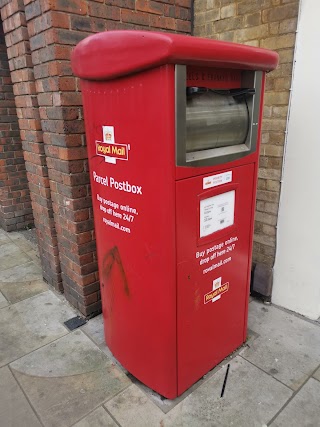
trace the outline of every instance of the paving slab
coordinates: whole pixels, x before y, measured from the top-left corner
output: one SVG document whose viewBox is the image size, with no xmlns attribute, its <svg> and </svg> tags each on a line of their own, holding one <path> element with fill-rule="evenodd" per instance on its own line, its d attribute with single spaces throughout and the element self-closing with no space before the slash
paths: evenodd
<svg viewBox="0 0 320 427">
<path fill-rule="evenodd" d="M 31 260 L 27 255 L 26 253 L 21 250 L 13 243 L 7 243 L 1 246 L 0 257 L 0 271 L 12 268 L 12 267 L 19 266 L 22 264 L 29 262 Z"/>
<path fill-rule="evenodd" d="M 31 259 L 37 266 L 41 267 L 41 262 L 40 255 L 37 250 L 32 249 L 27 252 L 28 255 Z"/>
<path fill-rule="evenodd" d="M 118 393 L 129 385 L 130 381 L 90 339 L 82 331 L 77 330 L 58 340 L 37 350 L 10 364 L 11 369 L 45 426 L 52 427 L 67 427 L 72 425 L 105 401 Z"/>
<path fill-rule="evenodd" d="M 41 423 L 40 423 L 19 386 L 8 367 L 4 367 L 0 369 L 0 425 L 4 427 L 41 427 Z"/>
<path fill-rule="evenodd" d="M 319 403 L 320 399 L 320 382 L 311 378 L 307 382 L 298 392 L 274 421 L 270 426 L 272 427 L 320 427 L 320 407 Z"/>
<path fill-rule="evenodd" d="M 3 231 L 0 234 L 0 246 L 5 245 L 3 244 L 11 243 L 10 239 L 8 237 L 3 230 L 0 230 L 1 231 Z M 2 252 L 2 248 L 0 251 L 1 252 Z"/>
<path fill-rule="evenodd" d="M 47 291 L 36 296 L 7 307 L 0 310 L 0 367 L 23 356 L 28 353 L 68 333 L 67 329 L 63 326 L 63 322 L 67 320 L 75 315 L 74 311 L 65 303 L 55 296 L 52 291 Z"/>
<path fill-rule="evenodd" d="M 21 282 L 25 281 L 27 282 L 35 280 L 42 280 L 42 273 L 41 268 L 31 261 L 24 264 L 18 265 L 12 268 L 9 268 L 4 270 L 0 270 L 0 282 Z"/>
<path fill-rule="evenodd" d="M 95 317 L 91 319 L 83 326 L 80 328 L 99 346 L 104 346 L 105 344 L 104 332 L 103 323 L 103 318 L 102 314 L 100 315 Z"/>
<path fill-rule="evenodd" d="M 21 239 L 23 237 L 21 232 L 19 231 L 14 231 L 6 232 L 4 231 L 5 234 L 12 240 Z"/>
<path fill-rule="evenodd" d="M 20 238 L 17 238 L 13 240 L 13 243 L 20 249 L 25 252 L 29 255 L 29 252 L 33 251 L 36 252 L 34 245 L 23 237 L 22 235 Z"/>
<path fill-rule="evenodd" d="M 216 371 L 220 369 L 220 364 L 208 373 L 182 395 L 178 398 L 174 400 L 165 399 L 157 393 L 143 384 L 132 376 L 131 379 L 135 385 L 139 387 L 148 398 L 165 413 L 169 412 L 169 411 L 188 395 L 201 385 L 206 380 L 217 372 Z M 128 374 L 128 372 L 114 357 L 109 349 L 106 345 L 104 336 L 103 319 L 103 315 L 98 316 L 89 320 L 81 329 L 96 343 L 103 352 L 115 362 L 124 373 Z M 248 330 L 248 337 L 247 341 L 249 342 L 257 337 L 257 334 L 250 330 Z M 237 355 L 236 354 L 229 356 L 228 360 L 230 360 Z M 226 361 L 222 362 L 226 364 Z"/>
<path fill-rule="evenodd" d="M 290 387 L 294 390 L 297 390 L 320 364 L 320 326 L 302 319 L 292 314 L 271 305 L 267 306 L 254 300 L 249 307 L 249 320 L 248 324 L 251 329 L 261 335 L 251 342 L 250 347 L 243 351 L 241 355 L 255 365 Z"/>
<path fill-rule="evenodd" d="M 140 388 L 133 384 L 131 386 L 104 405 L 111 414 L 122 427 L 148 427 L 159 426 L 163 427 L 167 425 L 164 422 L 166 416 L 143 392 Z"/>
<path fill-rule="evenodd" d="M 12 304 L 18 302 L 36 295 L 43 292 L 48 291 L 48 285 L 42 280 L 35 280 L 37 281 L 26 282 L 0 283 L 0 289 L 8 301 Z"/>
<path fill-rule="evenodd" d="M 110 350 L 106 344 L 104 334 L 103 316 L 101 315 L 95 317 L 95 318 L 91 319 L 81 328 L 85 333 L 86 335 L 90 337 L 109 358 L 122 370 L 126 375 L 128 372 L 118 361 L 113 355 Z"/>
<path fill-rule="evenodd" d="M 74 427 L 118 427 L 118 423 L 117 425 L 112 418 L 106 411 L 103 407 L 100 407 L 94 411 L 73 426 Z"/>
<path fill-rule="evenodd" d="M 170 411 L 166 415 L 152 402 L 145 395 L 138 387 L 132 386 L 106 403 L 105 406 L 122 427 L 148 427 L 152 426 L 171 427 L 220 427 L 229 426 L 242 427 L 261 426 L 269 422 L 292 395 L 292 391 L 239 356 L 230 361 L 229 375 L 225 391 L 224 397 L 220 398 L 221 391 L 226 371 L 226 365 L 222 368 Z"/>
<path fill-rule="evenodd" d="M 0 309 L 8 306 L 9 304 L 9 303 L 1 292 L 0 293 Z"/>
<path fill-rule="evenodd" d="M 18 232 L 14 232 L 6 233 L 6 237 L 12 242 L 17 245 L 20 249 L 27 253 L 28 256 L 34 260 L 40 260 L 40 257 L 38 245 L 36 233 L 35 228 L 30 230 L 23 230 Z"/>
<path fill-rule="evenodd" d="M 120 367 L 126 372 L 115 358 L 106 344 L 104 334 L 103 316 L 101 315 L 95 317 L 95 318 L 91 319 L 81 328 L 85 333 L 88 336 L 97 344 L 102 351 Z"/>
<path fill-rule="evenodd" d="M 25 234 L 30 233 L 32 234 L 33 230 L 35 233 L 35 229 L 31 230 L 27 230 L 15 231 L 5 232 L 6 235 L 13 241 L 23 240 L 27 241 L 29 240 L 25 238 Z"/>
<path fill-rule="evenodd" d="M 320 381 L 320 367 L 313 375 L 313 377 Z"/>
<path fill-rule="evenodd" d="M 21 235 L 22 233 L 22 236 L 36 248 L 37 248 L 38 244 L 38 242 L 36 228 L 30 228 L 32 229 L 18 231 Z"/>
</svg>

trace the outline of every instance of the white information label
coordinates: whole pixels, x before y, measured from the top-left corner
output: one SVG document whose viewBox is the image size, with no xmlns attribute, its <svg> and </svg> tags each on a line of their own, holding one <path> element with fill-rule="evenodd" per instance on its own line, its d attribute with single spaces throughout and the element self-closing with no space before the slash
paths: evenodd
<svg viewBox="0 0 320 427">
<path fill-rule="evenodd" d="M 103 132 L 103 142 L 108 143 L 114 144 L 115 143 L 114 132 L 114 126 L 102 126 Z"/>
<path fill-rule="evenodd" d="M 106 143 L 114 144 L 115 143 L 114 130 L 114 126 L 102 126 L 103 136 L 103 142 Z M 108 156 L 105 156 L 105 162 L 109 163 L 116 164 L 116 158 Z"/>
<path fill-rule="evenodd" d="M 232 180 L 232 171 L 227 171 L 229 172 L 226 172 L 210 176 L 203 178 L 203 189 L 207 189 L 210 188 L 227 183 L 231 182 Z"/>
<path fill-rule="evenodd" d="M 209 235 L 217 231 L 221 230 L 234 224 L 235 196 L 235 190 L 227 192 L 200 201 L 200 237 L 204 237 Z"/>
<path fill-rule="evenodd" d="M 216 279 L 213 282 L 213 291 L 214 291 L 219 288 L 221 287 L 222 282 L 222 278 L 220 277 Z M 213 298 L 212 301 L 213 302 L 214 302 L 221 298 L 221 297 L 220 293 L 219 295 Z"/>
</svg>

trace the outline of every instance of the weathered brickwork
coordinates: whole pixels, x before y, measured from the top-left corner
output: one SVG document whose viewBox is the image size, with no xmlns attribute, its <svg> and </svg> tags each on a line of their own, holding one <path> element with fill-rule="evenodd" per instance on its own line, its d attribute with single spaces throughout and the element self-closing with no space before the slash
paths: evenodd
<svg viewBox="0 0 320 427">
<path fill-rule="evenodd" d="M 4 30 L 16 108 L 24 157 L 32 204 L 32 208 L 37 234 L 44 278 L 58 290 L 62 290 L 61 272 L 51 198 L 47 165 L 44 151 L 43 136 L 40 119 L 39 111 L 30 46 L 29 37 L 25 13 L 25 7 L 22 0 L 2 1 L 1 15 Z"/>
<path fill-rule="evenodd" d="M 33 224 L 33 218 L 29 191 L 21 141 L 12 84 L 10 75 L 9 64 L 2 25 L 0 22 L 0 221 L 1 227 L 7 231 L 17 230 L 24 228 Z"/>
<path fill-rule="evenodd" d="M 68 300 L 86 316 L 91 316 L 101 310 L 90 186 L 81 97 L 78 80 L 72 74 L 70 59 L 72 49 L 83 38 L 95 32 L 118 29 L 136 29 L 173 31 L 183 33 L 191 33 L 191 0 L 54 0 L 0 0 L 1 14 L 5 29 L 7 47 L 10 52 L 11 71 L 27 170 L 40 246 L 43 254 L 43 267 L 46 279 L 64 292 Z"/>
<path fill-rule="evenodd" d="M 194 2 L 194 35 L 227 41 L 243 43 L 254 46 L 276 50 L 280 56 L 280 66 L 267 77 L 262 134 L 262 140 L 258 186 L 253 259 L 270 267 L 273 266 L 276 246 L 276 229 L 279 199 L 282 161 L 285 138 L 286 122 L 292 74 L 293 59 L 299 2 L 298 0 L 199 0 Z"/>
</svg>

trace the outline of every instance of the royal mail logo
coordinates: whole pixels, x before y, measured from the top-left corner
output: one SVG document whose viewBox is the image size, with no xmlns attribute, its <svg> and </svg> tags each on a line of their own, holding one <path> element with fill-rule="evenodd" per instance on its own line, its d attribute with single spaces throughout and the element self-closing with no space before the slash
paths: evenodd
<svg viewBox="0 0 320 427">
<path fill-rule="evenodd" d="M 222 285 L 221 285 L 216 289 L 214 289 L 208 293 L 204 295 L 204 304 L 206 304 L 210 302 L 214 302 L 221 297 L 221 295 L 228 291 L 229 289 L 229 282 L 227 282 Z"/>
<path fill-rule="evenodd" d="M 97 155 L 111 157 L 115 159 L 124 160 L 128 160 L 128 146 L 124 144 L 117 144 L 107 143 L 99 141 L 96 141 L 96 151 Z"/>
<path fill-rule="evenodd" d="M 105 158 L 105 162 L 116 164 L 117 160 L 128 160 L 128 153 L 130 149 L 130 144 L 117 144 L 115 141 L 115 135 L 114 126 L 102 126 L 102 131 L 103 141 L 95 140 L 96 146 L 96 154 Z"/>
</svg>

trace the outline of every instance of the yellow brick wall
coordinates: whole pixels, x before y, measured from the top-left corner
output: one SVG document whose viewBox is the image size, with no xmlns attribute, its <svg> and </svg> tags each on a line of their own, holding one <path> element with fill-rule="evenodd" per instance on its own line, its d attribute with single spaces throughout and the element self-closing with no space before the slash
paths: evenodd
<svg viewBox="0 0 320 427">
<path fill-rule="evenodd" d="M 278 68 L 267 76 L 265 98 L 259 175 L 256 212 L 253 261 L 272 266 L 274 262 L 276 243 L 276 231 L 280 186 L 281 172 L 288 106 L 292 74 L 293 59 L 298 12 L 299 0 L 194 0 L 194 35 L 221 40 L 241 43 L 276 50 L 280 56 L 280 63 Z"/>
</svg>

